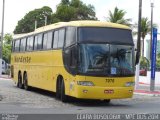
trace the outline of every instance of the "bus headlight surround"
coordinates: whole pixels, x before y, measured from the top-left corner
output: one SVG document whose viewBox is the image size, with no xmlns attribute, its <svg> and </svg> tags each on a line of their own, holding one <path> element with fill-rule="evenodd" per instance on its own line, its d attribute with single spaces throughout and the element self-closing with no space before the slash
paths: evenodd
<svg viewBox="0 0 160 120">
<path fill-rule="evenodd" d="M 83 86 L 94 86 L 93 82 L 89 81 L 77 81 L 77 84 Z"/>
<path fill-rule="evenodd" d="M 127 87 L 135 86 L 135 82 L 126 82 L 125 85 Z"/>
</svg>

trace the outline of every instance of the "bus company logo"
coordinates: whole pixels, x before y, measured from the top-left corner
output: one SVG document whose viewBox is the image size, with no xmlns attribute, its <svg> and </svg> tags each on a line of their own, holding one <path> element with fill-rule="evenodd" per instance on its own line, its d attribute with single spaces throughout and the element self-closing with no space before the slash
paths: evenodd
<svg viewBox="0 0 160 120">
<path fill-rule="evenodd" d="M 17 62 L 24 63 L 30 63 L 31 61 L 31 57 L 27 57 L 29 56 L 25 57 L 21 56 L 22 57 L 17 57 L 15 56 L 14 60 L 15 58 L 15 62 L 19 63 Z"/>
<path fill-rule="evenodd" d="M 114 79 L 106 79 L 106 82 L 109 83 L 114 83 Z"/>
</svg>

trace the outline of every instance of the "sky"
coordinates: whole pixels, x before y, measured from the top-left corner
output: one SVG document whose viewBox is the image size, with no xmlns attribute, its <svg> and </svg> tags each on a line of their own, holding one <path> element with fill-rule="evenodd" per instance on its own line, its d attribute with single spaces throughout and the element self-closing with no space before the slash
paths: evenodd
<svg viewBox="0 0 160 120">
<path fill-rule="evenodd" d="M 56 6 L 60 3 L 61 0 L 5 0 L 5 17 L 4 32 L 7 33 L 12 33 L 17 24 L 19 20 L 23 18 L 25 14 L 32 10 L 43 7 L 43 6 L 47 6 L 51 7 L 53 12 L 57 11 L 56 10 Z M 122 9 L 126 11 L 127 12 L 125 18 L 131 18 L 133 24 L 137 22 L 138 20 L 138 12 L 139 0 L 81 0 L 85 3 L 88 4 L 92 4 L 95 8 L 96 15 L 99 20 L 104 21 L 105 21 L 108 16 L 108 12 L 109 10 L 113 11 L 116 6 L 120 9 Z M 154 0 L 154 17 L 153 22 L 160 26 L 160 13 L 159 15 L 160 9 L 160 0 Z M 142 17 L 148 17 L 150 20 L 151 13 L 150 0 L 142 0 L 143 2 L 142 13 Z M 0 30 L 1 32 L 2 14 L 2 4 L 3 0 L 0 0 Z"/>
</svg>

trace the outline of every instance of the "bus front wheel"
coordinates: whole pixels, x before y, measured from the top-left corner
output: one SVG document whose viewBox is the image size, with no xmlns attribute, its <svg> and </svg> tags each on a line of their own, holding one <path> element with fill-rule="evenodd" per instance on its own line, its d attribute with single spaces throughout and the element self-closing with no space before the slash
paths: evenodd
<svg viewBox="0 0 160 120">
<path fill-rule="evenodd" d="M 62 80 L 61 85 L 61 101 L 63 102 L 67 102 L 67 96 L 65 94 L 65 87 L 64 80 Z"/>
<path fill-rule="evenodd" d="M 67 102 L 67 96 L 65 94 L 65 85 L 64 81 L 62 77 L 58 77 L 56 91 L 56 95 L 57 99 L 59 99 L 63 102 Z"/>
</svg>

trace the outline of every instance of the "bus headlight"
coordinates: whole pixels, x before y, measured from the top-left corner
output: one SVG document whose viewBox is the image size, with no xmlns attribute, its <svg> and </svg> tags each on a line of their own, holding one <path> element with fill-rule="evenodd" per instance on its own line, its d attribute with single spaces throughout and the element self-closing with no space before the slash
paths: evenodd
<svg viewBox="0 0 160 120">
<path fill-rule="evenodd" d="M 89 81 L 77 81 L 77 84 L 83 86 L 94 86 L 93 82 Z"/>
<path fill-rule="evenodd" d="M 134 86 L 135 84 L 135 82 L 126 82 L 125 86 L 128 87 Z"/>
</svg>

